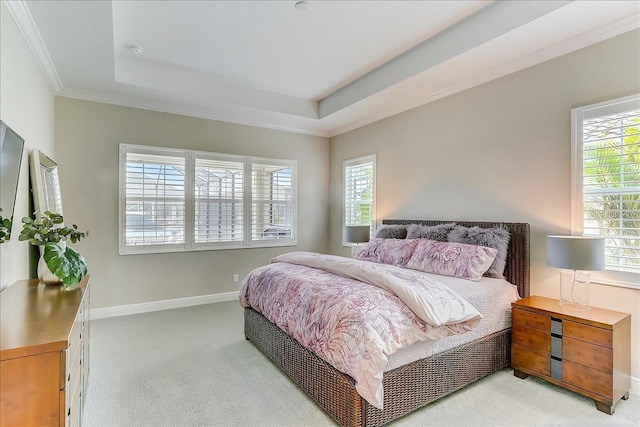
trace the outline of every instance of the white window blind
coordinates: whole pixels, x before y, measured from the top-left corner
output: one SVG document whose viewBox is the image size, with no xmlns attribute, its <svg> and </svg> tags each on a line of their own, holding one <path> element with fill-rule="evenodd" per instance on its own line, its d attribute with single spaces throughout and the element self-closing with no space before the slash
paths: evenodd
<svg viewBox="0 0 640 427">
<path fill-rule="evenodd" d="M 244 177 L 244 163 L 242 159 L 235 161 L 227 161 L 214 158 L 195 158 L 195 243 L 210 242 L 242 242 L 244 238 L 244 193 L 243 189 Z"/>
<path fill-rule="evenodd" d="M 185 236 L 185 158 L 173 155 L 143 154 L 129 151 L 126 156 L 125 217 L 125 241 L 127 246 L 136 246 L 178 244 L 183 244 Z"/>
<path fill-rule="evenodd" d="M 294 175 L 294 168 L 292 162 L 278 162 L 258 160 L 251 162 L 251 183 L 252 201 L 251 224 L 252 230 L 251 237 L 253 241 L 292 239 L 293 234 L 295 214 L 294 203 L 295 198 Z"/>
<path fill-rule="evenodd" d="M 344 173 L 344 225 L 373 225 L 375 221 L 375 175 L 376 155 L 369 155 L 364 157 L 344 161 L 343 165 Z"/>
<path fill-rule="evenodd" d="M 605 264 L 608 271 L 631 273 L 630 280 L 637 284 L 640 276 L 640 100 L 637 96 L 573 110 L 574 124 L 577 136 L 575 143 L 575 166 L 574 176 L 579 192 L 577 199 L 578 208 L 575 216 L 574 230 L 585 235 L 605 236 Z"/>
<path fill-rule="evenodd" d="M 295 161 L 272 159 L 262 159 L 243 156 L 120 144 L 120 161 L 121 200 L 120 207 L 120 254 L 236 248 L 255 246 L 278 246 L 295 244 L 296 216 Z"/>
</svg>

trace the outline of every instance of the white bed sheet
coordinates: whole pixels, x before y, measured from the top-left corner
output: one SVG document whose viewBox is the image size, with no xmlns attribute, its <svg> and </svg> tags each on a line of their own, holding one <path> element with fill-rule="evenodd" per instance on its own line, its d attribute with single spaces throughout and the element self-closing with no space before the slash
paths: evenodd
<svg viewBox="0 0 640 427">
<path fill-rule="evenodd" d="M 423 273 L 450 287 L 468 301 L 482 314 L 483 318 L 476 329 L 461 335 L 454 335 L 439 340 L 419 342 L 388 355 L 388 361 L 385 372 L 410 363 L 475 340 L 479 338 L 511 327 L 511 303 L 519 298 L 516 286 L 503 279 L 499 279 L 484 277 L 478 282 L 452 277 Z"/>
</svg>

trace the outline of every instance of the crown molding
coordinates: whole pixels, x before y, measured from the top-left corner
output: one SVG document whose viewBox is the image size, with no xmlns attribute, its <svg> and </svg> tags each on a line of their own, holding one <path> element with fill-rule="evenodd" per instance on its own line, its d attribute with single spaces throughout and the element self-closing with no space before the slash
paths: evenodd
<svg viewBox="0 0 640 427">
<path fill-rule="evenodd" d="M 393 100 L 381 104 L 388 107 L 373 111 L 362 118 L 329 127 L 320 120 L 309 119 L 309 124 L 287 125 L 283 124 L 288 118 L 273 112 L 267 112 L 279 116 L 277 124 L 265 117 L 252 117 L 251 108 L 246 112 L 222 112 L 204 108 L 192 108 L 176 104 L 155 102 L 83 90 L 66 88 L 62 84 L 42 37 L 24 0 L 3 0 L 32 52 L 54 94 L 59 96 L 168 113 L 226 122 L 300 134 L 330 138 L 451 95 L 506 75 L 605 40 L 635 29 L 640 28 L 640 13 L 635 13 L 624 18 L 599 27 L 480 73 L 472 77 L 455 83 L 441 90 L 418 96 L 401 104 Z"/>
<path fill-rule="evenodd" d="M 35 58 L 50 86 L 54 94 L 58 94 L 63 87 L 52 60 L 30 12 L 26 4 L 23 0 L 4 0 L 6 5 L 17 26 L 24 37 Z"/>
<path fill-rule="evenodd" d="M 219 121 L 274 130 L 328 138 L 329 134 L 329 130 L 323 130 L 281 125 L 277 125 L 257 119 L 249 119 L 243 114 L 224 113 L 216 112 L 206 109 L 199 109 L 181 106 L 174 104 L 166 104 L 104 94 L 89 91 L 66 88 L 55 94 L 58 96 L 102 103 L 119 106 L 135 108 L 166 113 Z"/>
</svg>

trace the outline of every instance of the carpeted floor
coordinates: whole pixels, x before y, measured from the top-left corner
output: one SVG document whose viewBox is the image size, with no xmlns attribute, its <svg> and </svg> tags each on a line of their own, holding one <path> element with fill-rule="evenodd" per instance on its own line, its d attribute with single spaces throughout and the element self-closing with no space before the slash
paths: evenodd
<svg viewBox="0 0 640 427">
<path fill-rule="evenodd" d="M 91 321 L 90 375 L 83 420 L 84 426 L 334 426 L 333 421 L 248 341 L 244 340 L 242 310 L 235 301 Z M 612 417 L 597 411 L 592 401 L 579 395 L 530 377 L 525 380 L 515 378 L 510 369 L 505 369 L 395 422 L 394 426 L 456 425 L 505 426 L 640 426 L 640 397 L 632 395 L 628 401 L 620 401 Z"/>
</svg>

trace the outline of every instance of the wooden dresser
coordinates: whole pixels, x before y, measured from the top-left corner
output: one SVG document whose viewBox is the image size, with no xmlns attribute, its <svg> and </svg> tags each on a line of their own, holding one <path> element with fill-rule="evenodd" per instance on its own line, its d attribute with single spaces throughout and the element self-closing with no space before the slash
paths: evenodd
<svg viewBox="0 0 640 427">
<path fill-rule="evenodd" d="M 631 384 L 630 378 L 631 358 L 631 318 L 629 314 L 592 307 L 589 311 L 578 311 L 566 309 L 560 306 L 558 300 L 536 296 L 532 296 L 512 303 L 512 366 L 517 377 L 522 378 L 532 375 L 593 399 L 598 410 L 609 414 L 613 414 L 615 404 L 621 399 L 628 399 Z"/>
<path fill-rule="evenodd" d="M 81 424 L 83 401 L 86 391 L 89 369 L 89 277 L 85 276 L 81 283 L 67 290 L 59 286 L 45 286 L 37 280 L 18 281 L 0 293 L 0 426 L 76 426 Z"/>
</svg>

